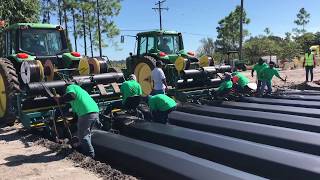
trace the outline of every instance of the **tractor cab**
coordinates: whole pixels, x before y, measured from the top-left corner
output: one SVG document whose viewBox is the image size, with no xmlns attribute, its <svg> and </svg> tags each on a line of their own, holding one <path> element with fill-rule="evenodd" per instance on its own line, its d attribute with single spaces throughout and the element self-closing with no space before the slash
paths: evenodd
<svg viewBox="0 0 320 180">
<path fill-rule="evenodd" d="M 182 53 L 183 47 L 182 37 L 181 33 L 176 32 L 172 31 L 153 31 L 149 32 L 146 32 L 137 34 L 138 45 L 137 52 L 137 56 L 141 55 L 152 54 L 160 57 L 171 56 L 177 56 L 177 54 Z"/>
</svg>

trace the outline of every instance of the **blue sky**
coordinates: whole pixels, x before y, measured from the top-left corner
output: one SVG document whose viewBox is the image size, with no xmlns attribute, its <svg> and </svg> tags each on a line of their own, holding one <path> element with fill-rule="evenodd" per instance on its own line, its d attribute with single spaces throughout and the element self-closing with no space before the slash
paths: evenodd
<svg viewBox="0 0 320 180">
<path fill-rule="evenodd" d="M 163 4 L 170 9 L 163 12 L 163 27 L 167 30 L 174 30 L 183 32 L 185 50 L 196 51 L 200 45 L 200 39 L 207 37 L 211 37 L 215 39 L 217 34 L 216 29 L 219 20 L 228 15 L 240 2 L 240 0 L 168 0 Z M 306 27 L 307 31 L 315 32 L 320 30 L 320 15 L 319 10 L 320 4 L 320 0 L 244 0 L 246 12 L 251 21 L 249 25 L 245 26 L 249 31 L 252 36 L 263 34 L 263 30 L 268 26 L 274 35 L 283 36 L 285 32 L 291 32 L 296 25 L 293 22 L 299 9 L 303 7 L 311 14 L 310 22 Z M 122 35 L 134 35 L 138 32 L 132 31 L 124 31 L 127 30 L 150 30 L 159 28 L 159 20 L 158 13 L 152 9 L 157 0 L 123 0 L 120 15 L 114 18 L 116 23 L 120 29 Z M 135 38 L 126 37 L 124 45 L 119 43 L 119 49 L 110 46 L 104 49 L 103 53 L 113 60 L 118 60 L 125 59 L 129 53 L 134 51 Z M 79 47 L 79 52 L 83 53 L 83 47 Z M 120 41 L 120 36 L 115 38 L 116 41 Z M 80 46 L 84 45 L 80 41 Z M 95 52 L 97 56 L 99 52 Z"/>
</svg>

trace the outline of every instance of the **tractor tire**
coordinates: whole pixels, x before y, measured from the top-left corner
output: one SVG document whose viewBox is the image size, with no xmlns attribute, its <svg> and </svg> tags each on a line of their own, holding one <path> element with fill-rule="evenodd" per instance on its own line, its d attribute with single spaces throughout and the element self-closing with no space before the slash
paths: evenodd
<svg viewBox="0 0 320 180">
<path fill-rule="evenodd" d="M 16 99 L 15 94 L 20 91 L 18 76 L 15 69 L 13 65 L 9 60 L 4 58 L 0 58 L 0 125 L 13 125 L 13 124 L 16 119 L 16 109 L 15 107 L 16 103 Z"/>
<path fill-rule="evenodd" d="M 144 56 L 144 57 L 137 59 L 135 63 L 133 68 L 135 76 L 137 77 L 137 80 L 141 86 L 143 92 L 143 96 L 146 96 L 150 94 L 152 90 L 153 86 L 153 84 L 151 78 L 151 74 L 152 70 L 156 67 L 156 59 L 150 56 Z"/>
</svg>

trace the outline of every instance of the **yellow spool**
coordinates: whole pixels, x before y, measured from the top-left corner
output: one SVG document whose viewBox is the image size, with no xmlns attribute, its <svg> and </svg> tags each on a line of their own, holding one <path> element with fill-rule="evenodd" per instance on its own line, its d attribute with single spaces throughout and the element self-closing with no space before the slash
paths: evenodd
<svg viewBox="0 0 320 180">
<path fill-rule="evenodd" d="M 143 96 L 145 96 L 149 95 L 152 91 L 153 87 L 153 83 L 151 79 L 151 73 L 152 71 L 149 65 L 143 62 L 141 62 L 135 67 L 134 74 L 136 75 L 137 79 L 137 80 L 141 86 L 143 92 Z"/>
<path fill-rule="evenodd" d="M 38 66 L 39 66 L 40 72 L 40 80 L 41 82 L 44 78 L 44 68 L 41 62 L 41 61 L 38 60 L 36 61 Z"/>
<path fill-rule="evenodd" d="M 184 70 L 185 69 L 187 60 L 184 58 L 180 56 L 176 59 L 175 63 L 175 67 L 178 72 L 180 72 Z"/>
<path fill-rule="evenodd" d="M 211 57 L 207 56 L 208 55 L 204 55 L 200 57 L 199 66 L 202 67 L 208 67 L 210 64 Z"/>
<path fill-rule="evenodd" d="M 7 100 L 5 84 L 3 78 L 1 74 L 0 75 L 0 93 L 1 91 L 0 96 L 0 118 L 4 117 L 6 110 Z"/>
<path fill-rule="evenodd" d="M 99 61 L 95 58 L 90 58 L 88 61 L 89 65 L 89 69 L 91 64 L 93 67 L 93 72 L 89 72 L 92 74 L 100 74 L 100 65 Z"/>
<path fill-rule="evenodd" d="M 89 65 L 88 60 L 87 58 L 81 58 L 79 62 L 78 69 L 80 75 L 89 75 L 90 73 L 90 69 Z"/>
</svg>

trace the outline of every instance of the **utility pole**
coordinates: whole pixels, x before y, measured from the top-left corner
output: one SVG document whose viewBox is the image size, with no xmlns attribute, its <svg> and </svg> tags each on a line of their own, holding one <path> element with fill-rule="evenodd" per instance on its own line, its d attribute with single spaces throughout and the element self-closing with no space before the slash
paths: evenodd
<svg viewBox="0 0 320 180">
<path fill-rule="evenodd" d="M 100 21 L 100 14 L 99 10 L 100 12 L 99 4 L 99 0 L 96 0 L 97 8 L 97 14 L 98 28 L 98 33 L 99 47 L 99 54 L 101 58 L 102 56 L 102 51 L 101 36 Z"/>
<path fill-rule="evenodd" d="M 162 30 L 162 10 L 169 10 L 169 8 L 163 8 L 162 5 L 166 0 L 161 0 L 163 1 L 157 1 L 159 2 L 154 5 L 159 7 L 153 8 L 151 9 L 158 10 L 159 14 L 160 22 L 160 30 Z"/>
<path fill-rule="evenodd" d="M 85 12 L 84 8 L 81 9 L 82 13 L 83 23 L 82 21 L 83 34 L 84 46 L 85 56 L 87 56 L 87 50 L 86 35 L 86 27 L 85 16 Z"/>
<path fill-rule="evenodd" d="M 242 60 L 242 50 L 243 34 L 243 0 L 241 0 L 241 5 L 240 20 L 240 33 L 239 48 L 239 60 Z"/>
</svg>

